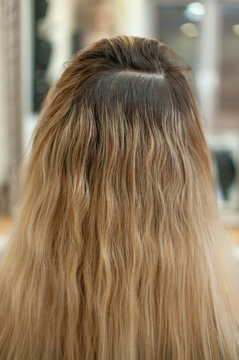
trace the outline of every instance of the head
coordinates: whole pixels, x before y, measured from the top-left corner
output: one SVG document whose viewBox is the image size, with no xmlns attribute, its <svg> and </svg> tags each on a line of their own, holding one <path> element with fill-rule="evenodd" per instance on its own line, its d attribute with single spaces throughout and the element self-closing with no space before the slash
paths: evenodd
<svg viewBox="0 0 239 360">
<path fill-rule="evenodd" d="M 217 212 L 209 153 L 203 133 L 199 115 L 187 76 L 189 69 L 175 53 L 157 40 L 122 36 L 102 40 L 79 52 L 72 58 L 60 79 L 50 91 L 45 101 L 34 136 L 31 153 L 23 172 L 23 182 L 18 213 L 10 245 L 2 263 L 0 275 L 0 320 L 3 325 L 0 331 L 0 356 L 18 354 L 26 359 L 77 359 L 81 356 L 86 359 L 196 359 L 236 359 L 239 344 L 238 333 L 237 285 L 234 279 L 223 229 Z"/>
</svg>

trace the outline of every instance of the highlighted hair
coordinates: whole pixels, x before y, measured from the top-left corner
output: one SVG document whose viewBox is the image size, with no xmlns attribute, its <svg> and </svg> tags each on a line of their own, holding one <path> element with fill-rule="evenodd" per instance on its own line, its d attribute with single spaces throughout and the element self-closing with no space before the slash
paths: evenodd
<svg viewBox="0 0 239 360">
<path fill-rule="evenodd" d="M 119 360 L 237 360 L 239 355 L 239 308 L 238 286 L 230 248 L 218 215 L 211 169 L 210 157 L 192 92 L 185 74 L 188 69 L 167 46 L 155 40 L 122 36 L 102 40 L 75 55 L 57 83 L 50 91 L 45 101 L 34 136 L 31 153 L 23 173 L 22 188 L 18 212 L 8 249 L 2 261 L 0 271 L 0 358 L 6 360 L 76 360 L 80 359 Z"/>
</svg>

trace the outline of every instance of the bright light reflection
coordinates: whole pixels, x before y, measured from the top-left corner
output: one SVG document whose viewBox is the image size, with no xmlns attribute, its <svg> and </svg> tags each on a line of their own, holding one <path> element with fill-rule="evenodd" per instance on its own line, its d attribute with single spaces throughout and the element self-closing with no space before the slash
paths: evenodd
<svg viewBox="0 0 239 360">
<path fill-rule="evenodd" d="M 238 36 L 239 36 L 239 24 L 235 24 L 235 26 L 234 24 L 232 28 L 234 33 Z"/>
<path fill-rule="evenodd" d="M 199 2 L 193 2 L 187 5 L 184 13 L 185 15 L 189 20 L 197 22 L 201 20 L 202 17 L 205 13 L 205 8 L 203 4 Z"/>
<path fill-rule="evenodd" d="M 190 37 L 194 38 L 192 37 L 197 37 L 198 35 L 198 30 L 196 25 L 192 23 L 185 23 L 180 26 L 180 30 L 187 36 Z"/>
</svg>

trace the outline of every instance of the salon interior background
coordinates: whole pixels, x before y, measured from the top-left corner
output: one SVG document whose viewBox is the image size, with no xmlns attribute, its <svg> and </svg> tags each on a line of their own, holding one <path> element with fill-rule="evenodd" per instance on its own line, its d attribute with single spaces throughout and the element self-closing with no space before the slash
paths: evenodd
<svg viewBox="0 0 239 360">
<path fill-rule="evenodd" d="M 59 77 L 64 68 L 64 64 L 75 51 L 102 37 L 123 34 L 145 37 L 154 37 L 169 45 L 192 66 L 194 77 L 194 88 L 198 101 L 203 122 L 206 129 L 207 139 L 212 152 L 218 202 L 225 222 L 233 226 L 239 226 L 239 135 L 239 0 L 232 1 L 206 0 L 202 2 L 195 2 L 175 0 L 26 0 L 0 0 L 0 214 L 10 214 L 14 208 L 17 196 L 19 167 L 23 154 L 27 152 L 29 141 L 37 120 L 42 101 L 49 88 Z"/>
</svg>

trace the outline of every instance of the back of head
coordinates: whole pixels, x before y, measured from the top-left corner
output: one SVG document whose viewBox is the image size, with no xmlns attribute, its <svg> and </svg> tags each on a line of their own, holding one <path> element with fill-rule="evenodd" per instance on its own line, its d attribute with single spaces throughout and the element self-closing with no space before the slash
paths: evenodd
<svg viewBox="0 0 239 360">
<path fill-rule="evenodd" d="M 34 138 L 30 157 L 23 172 L 22 194 L 11 242 L 0 268 L 0 359 L 157 359 L 198 360 L 237 359 L 239 345 L 237 295 L 238 291 L 222 226 L 217 213 L 209 154 L 192 92 L 185 75 L 188 69 L 168 47 L 156 40 L 122 36 L 102 40 L 75 55 L 58 82 L 50 91 L 44 104 Z"/>
</svg>

